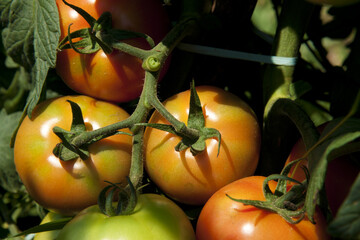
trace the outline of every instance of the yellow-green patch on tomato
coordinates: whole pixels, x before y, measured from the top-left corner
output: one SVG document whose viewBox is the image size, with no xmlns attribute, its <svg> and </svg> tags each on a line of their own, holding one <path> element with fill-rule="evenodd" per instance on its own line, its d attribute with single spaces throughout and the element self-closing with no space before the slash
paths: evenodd
<svg viewBox="0 0 360 240">
<path fill-rule="evenodd" d="M 184 212 L 175 203 L 163 196 L 154 194 L 143 194 L 139 196 L 134 213 L 127 215 L 119 215 L 110 217 L 102 213 L 97 205 L 92 206 L 82 211 L 67 224 L 60 233 L 57 240 L 97 240 L 134 239 L 159 240 L 161 239 L 172 240 L 195 240 L 195 234 L 192 225 Z"/>
</svg>

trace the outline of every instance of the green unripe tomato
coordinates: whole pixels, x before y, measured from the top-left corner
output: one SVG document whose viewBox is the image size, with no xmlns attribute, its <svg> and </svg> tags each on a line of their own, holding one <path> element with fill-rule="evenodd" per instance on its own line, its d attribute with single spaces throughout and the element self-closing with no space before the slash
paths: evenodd
<svg viewBox="0 0 360 240">
<path fill-rule="evenodd" d="M 184 211 L 173 202 L 164 196 L 153 194 L 143 194 L 139 195 L 137 204 L 133 213 L 128 215 L 108 216 L 102 213 L 97 205 L 92 206 L 85 209 L 75 216 L 61 231 L 57 240 L 105 240 L 125 239 L 130 240 L 136 239 L 157 240 L 195 240 L 195 234 L 192 226 Z"/>
</svg>

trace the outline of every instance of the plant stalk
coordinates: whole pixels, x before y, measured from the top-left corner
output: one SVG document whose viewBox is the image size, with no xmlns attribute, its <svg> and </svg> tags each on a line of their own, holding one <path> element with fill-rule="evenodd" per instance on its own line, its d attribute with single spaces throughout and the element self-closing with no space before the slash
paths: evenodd
<svg viewBox="0 0 360 240">
<path fill-rule="evenodd" d="M 303 0 L 285 0 L 281 12 L 272 50 L 272 55 L 284 57 L 299 57 L 299 50 L 314 7 L 315 6 Z M 265 111 L 264 116 L 266 117 L 274 102 L 280 97 L 291 98 L 289 87 L 293 80 L 293 74 L 296 66 L 284 66 L 268 65 L 264 75 L 263 84 L 263 91 L 265 107 Z"/>
</svg>

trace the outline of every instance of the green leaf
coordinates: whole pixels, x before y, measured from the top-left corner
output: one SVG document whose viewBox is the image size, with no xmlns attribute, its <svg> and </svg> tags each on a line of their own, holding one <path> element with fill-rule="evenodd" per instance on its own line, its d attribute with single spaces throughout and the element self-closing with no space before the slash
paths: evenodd
<svg viewBox="0 0 360 240">
<path fill-rule="evenodd" d="M 319 134 L 314 124 L 307 113 L 301 107 L 296 101 L 285 98 L 279 98 L 274 103 L 264 120 L 264 125 L 262 145 L 263 151 L 262 162 L 259 166 L 259 171 L 266 175 L 267 175 L 280 171 L 283 167 L 284 163 L 282 159 L 286 159 L 293 146 L 293 142 L 298 139 L 297 132 L 300 133 L 307 149 L 313 146 L 318 140 Z"/>
<path fill-rule="evenodd" d="M 338 157 L 339 149 L 346 149 L 346 145 L 352 142 L 356 139 L 360 137 L 360 119 L 350 118 L 343 124 L 338 127 L 330 136 L 316 148 L 314 149 L 313 154 L 309 156 L 309 171 L 311 175 L 307 192 L 308 191 L 305 202 L 305 207 L 310 220 L 313 221 L 314 211 L 315 213 L 316 202 L 318 202 L 321 190 L 322 190 L 325 179 L 328 162 L 337 157 Z M 321 139 L 329 133 L 333 128 L 337 126 L 341 119 L 336 119 L 329 123 L 324 130 L 319 139 Z"/>
<path fill-rule="evenodd" d="M 0 1 L 0 21 L 2 24 L 6 24 L 7 22 L 8 17 L 10 8 L 10 5 L 12 0 L 4 0 Z"/>
<path fill-rule="evenodd" d="M 360 239 L 360 174 L 359 174 L 352 187 L 349 194 L 338 211 L 336 217 L 329 225 L 328 230 L 331 235 L 335 237 L 342 239 Z"/>
<path fill-rule="evenodd" d="M 72 218 L 70 217 L 66 217 L 68 218 L 64 218 L 56 220 L 46 223 L 38 225 L 34 227 L 28 229 L 12 237 L 16 237 L 26 235 L 33 233 L 36 233 L 48 231 L 59 230 L 63 228 Z"/>
<path fill-rule="evenodd" d="M 8 55 L 17 63 L 25 68 L 31 75 L 32 89 L 29 95 L 25 109 L 27 109 L 27 113 L 31 118 L 31 112 L 38 102 L 43 91 L 45 80 L 50 67 L 55 67 L 56 59 L 56 50 L 60 35 L 59 19 L 57 6 L 54 0 L 14 0 L 10 1 L 6 1 L 0 5 L 1 15 L 1 19 L 3 23 L 8 23 L 2 32 L 2 37 L 3 43 Z"/>
<path fill-rule="evenodd" d="M 21 116 L 21 112 L 16 112 L 12 114 L 8 115 L 4 109 L 0 111 L 0 145 L 0 183 L 3 188 L 10 192 L 16 192 L 21 189 L 22 184 L 18 175 L 15 168 L 14 159 L 14 150 L 10 146 L 10 141 L 13 133 L 16 128 L 18 123 Z"/>
</svg>

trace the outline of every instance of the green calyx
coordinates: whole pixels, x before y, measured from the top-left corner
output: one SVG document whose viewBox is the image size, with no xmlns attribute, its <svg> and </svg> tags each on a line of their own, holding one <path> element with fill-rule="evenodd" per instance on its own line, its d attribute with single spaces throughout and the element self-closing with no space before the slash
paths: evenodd
<svg viewBox="0 0 360 240">
<path fill-rule="evenodd" d="M 104 188 L 100 193 L 98 199 L 98 203 L 99 207 L 103 214 L 108 216 L 129 215 L 133 213 L 137 204 L 138 194 L 128 176 L 126 178 L 128 185 L 127 189 L 123 188 L 117 184 L 109 182 L 108 181 L 109 185 Z"/>
<path fill-rule="evenodd" d="M 189 148 L 191 152 L 194 156 L 202 152 L 206 149 L 206 140 L 212 138 L 216 138 L 218 141 L 218 153 L 219 155 L 221 140 L 221 134 L 217 129 L 205 127 L 205 120 L 200 100 L 198 95 L 196 91 L 194 82 L 191 83 L 191 90 L 189 112 L 187 123 L 187 125 L 183 124 L 181 127 L 176 129 L 173 125 L 166 124 L 148 123 L 144 123 L 136 124 L 154 128 L 174 134 L 182 138 L 182 139 L 175 147 L 175 151 L 181 151 L 185 150 Z"/>
<path fill-rule="evenodd" d="M 105 12 L 97 19 L 94 18 L 82 9 L 63 0 L 65 4 L 73 9 L 78 13 L 86 20 L 90 27 L 88 28 L 80 29 L 73 32 L 70 31 L 71 23 L 68 27 L 68 35 L 61 40 L 58 46 L 58 50 L 60 51 L 64 49 L 72 49 L 81 54 L 90 54 L 102 50 L 107 54 L 111 53 L 114 49 L 118 49 L 119 42 L 123 40 L 135 38 L 144 38 L 149 43 L 150 47 L 154 47 L 154 42 L 152 38 L 145 34 L 141 33 L 118 29 L 112 29 L 112 17 L 109 12 Z M 120 49 L 134 55 L 141 55 L 142 51 L 125 43 L 121 43 Z M 81 39 L 74 42 L 73 40 L 75 39 Z"/>
<path fill-rule="evenodd" d="M 74 102 L 67 100 L 70 104 L 73 116 L 71 128 L 70 130 L 66 130 L 56 126 L 53 128 L 53 132 L 61 139 L 61 142 L 57 144 L 53 150 L 53 154 L 61 160 L 64 161 L 69 161 L 80 157 L 83 161 L 89 158 L 89 154 L 88 147 L 91 144 L 109 136 L 117 134 L 129 134 L 121 131 L 112 131 L 106 132 L 92 136 L 92 131 L 87 131 L 80 106 Z"/>
<path fill-rule="evenodd" d="M 67 100 L 70 104 L 72 109 L 73 119 L 70 131 L 65 130 L 59 127 L 54 127 L 53 132 L 63 141 L 57 144 L 53 151 L 53 154 L 61 159 L 61 160 L 66 161 L 74 159 L 78 157 L 85 160 L 89 157 L 89 153 L 87 149 L 87 144 L 80 147 L 77 147 L 72 144 L 72 140 L 77 136 L 86 131 L 86 129 L 82 114 L 81 108 L 75 103 L 69 100 Z"/>
<path fill-rule="evenodd" d="M 255 207 L 279 214 L 282 217 L 291 224 L 296 224 L 303 220 L 305 216 L 306 211 L 304 207 L 304 203 L 306 195 L 307 186 L 309 179 L 309 174 L 306 168 L 304 169 L 307 179 L 301 183 L 294 179 L 287 176 L 289 173 L 292 166 L 303 159 L 299 159 L 292 162 L 285 166 L 281 174 L 274 174 L 269 176 L 264 180 L 263 185 L 263 190 L 265 198 L 265 201 L 254 200 L 236 199 L 226 194 L 226 196 L 235 201 L 242 203 L 246 205 L 251 205 Z M 278 182 L 276 188 L 274 192 L 271 191 L 268 183 L 273 180 L 277 180 Z M 288 190 L 289 184 L 288 186 L 288 181 L 297 183 Z"/>
</svg>

